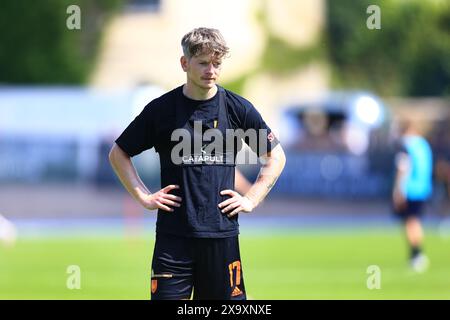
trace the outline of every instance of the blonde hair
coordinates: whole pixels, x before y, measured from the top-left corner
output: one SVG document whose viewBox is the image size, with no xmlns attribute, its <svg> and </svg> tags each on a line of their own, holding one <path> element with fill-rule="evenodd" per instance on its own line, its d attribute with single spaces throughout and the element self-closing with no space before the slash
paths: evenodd
<svg viewBox="0 0 450 320">
<path fill-rule="evenodd" d="M 183 54 L 189 59 L 195 56 L 202 54 L 213 54 L 216 58 L 221 59 L 228 54 L 229 50 L 224 39 L 219 30 L 211 28 L 202 28 L 197 28 L 184 35 L 182 39 L 181 44 L 183 50 Z"/>
</svg>

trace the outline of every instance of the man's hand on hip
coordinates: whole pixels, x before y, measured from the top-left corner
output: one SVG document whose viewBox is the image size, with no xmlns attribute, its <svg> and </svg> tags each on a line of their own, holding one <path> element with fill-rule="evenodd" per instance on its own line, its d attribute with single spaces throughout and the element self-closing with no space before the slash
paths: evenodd
<svg viewBox="0 0 450 320">
<path fill-rule="evenodd" d="M 169 185 L 157 192 L 152 194 L 145 195 L 143 199 L 141 199 L 141 204 L 147 209 L 152 210 L 159 209 L 170 212 L 175 210 L 169 206 L 179 207 L 181 206 L 180 202 L 182 201 L 181 197 L 176 196 L 168 193 L 175 189 L 179 189 L 179 185 Z"/>
<path fill-rule="evenodd" d="M 251 200 L 244 196 L 241 196 L 238 192 L 231 190 L 224 190 L 219 193 L 222 195 L 228 195 L 232 197 L 220 203 L 218 206 L 223 214 L 227 213 L 227 216 L 230 218 L 242 211 L 245 212 L 250 212 L 254 209 L 254 205 Z"/>
</svg>

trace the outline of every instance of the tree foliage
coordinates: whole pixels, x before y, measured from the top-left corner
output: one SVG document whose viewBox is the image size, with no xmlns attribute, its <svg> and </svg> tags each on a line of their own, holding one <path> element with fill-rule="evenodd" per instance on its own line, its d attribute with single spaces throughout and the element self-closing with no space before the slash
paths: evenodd
<svg viewBox="0 0 450 320">
<path fill-rule="evenodd" d="M 369 0 L 328 0 L 327 21 L 326 34 L 328 38 L 329 57 L 334 69 L 335 82 L 338 86 L 353 87 L 359 86 L 374 90 L 383 95 L 437 96 L 450 94 L 450 6 L 448 1 L 432 0 L 381 0 L 377 1 Z M 370 4 L 377 4 L 381 10 L 381 30 L 369 30 L 365 22 L 370 15 L 366 11 Z"/>
<path fill-rule="evenodd" d="M 85 82 L 94 64 L 102 29 L 105 21 L 111 12 L 119 6 L 121 0 L 43 0 L 37 1 L 17 0 L 2 1 L 0 13 L 0 83 L 27 83 L 68 84 Z M 67 12 L 67 8 L 71 5 L 78 5 L 81 10 L 81 30 L 69 30 L 66 25 L 66 20 L 71 16 Z"/>
</svg>

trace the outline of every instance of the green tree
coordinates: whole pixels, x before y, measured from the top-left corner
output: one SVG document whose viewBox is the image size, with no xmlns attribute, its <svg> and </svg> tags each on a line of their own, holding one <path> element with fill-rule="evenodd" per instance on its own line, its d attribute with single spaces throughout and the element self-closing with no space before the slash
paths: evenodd
<svg viewBox="0 0 450 320">
<path fill-rule="evenodd" d="M 401 1 L 397 0 L 381 0 L 377 1 L 369 0 L 342 0 L 336 1 L 328 0 L 327 21 L 326 32 L 328 40 L 329 56 L 333 67 L 335 84 L 342 87 L 364 87 L 385 95 L 408 95 L 415 96 L 448 95 L 450 91 L 450 7 L 448 1 L 430 0 L 426 1 L 420 0 Z M 366 10 L 371 3 L 379 6 L 381 10 L 381 30 L 369 30 L 366 25 L 366 21 L 369 16 Z"/>
<path fill-rule="evenodd" d="M 96 1 L 84 0 L 43 0 L 37 1 L 17 0 L 2 1 L 0 13 L 0 83 L 24 83 L 69 84 L 85 82 L 96 60 L 96 56 L 102 28 L 106 19 L 120 4 L 122 0 L 100 0 Z M 78 5 L 81 10 L 81 30 L 69 30 L 66 25 L 66 21 L 69 15 L 66 11 L 69 5 Z"/>
</svg>

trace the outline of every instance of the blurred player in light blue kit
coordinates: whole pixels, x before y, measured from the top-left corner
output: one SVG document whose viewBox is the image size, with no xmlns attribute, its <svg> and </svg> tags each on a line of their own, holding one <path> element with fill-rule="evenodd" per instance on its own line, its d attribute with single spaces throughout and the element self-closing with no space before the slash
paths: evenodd
<svg viewBox="0 0 450 320">
<path fill-rule="evenodd" d="M 403 121 L 400 126 L 401 139 L 399 149 L 396 155 L 396 177 L 393 192 L 393 203 L 396 214 L 401 218 L 405 226 L 407 240 L 411 250 L 410 259 L 410 263 L 413 270 L 417 272 L 423 272 L 429 267 L 429 261 L 422 249 L 424 235 L 421 220 L 425 204 L 432 194 L 432 152 L 429 143 L 418 132 L 412 122 L 408 121 Z"/>
</svg>

